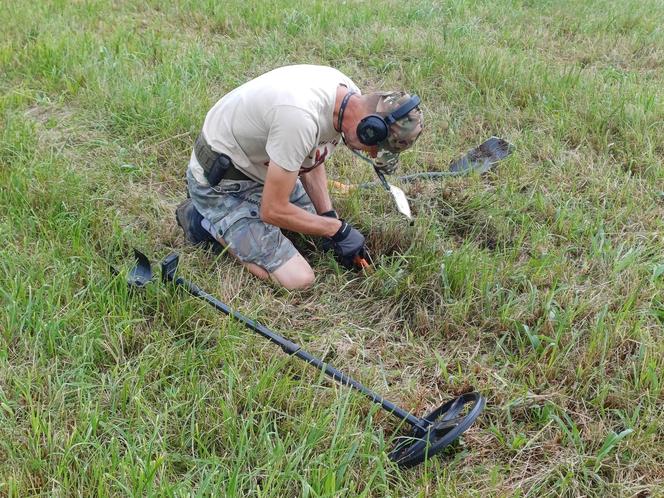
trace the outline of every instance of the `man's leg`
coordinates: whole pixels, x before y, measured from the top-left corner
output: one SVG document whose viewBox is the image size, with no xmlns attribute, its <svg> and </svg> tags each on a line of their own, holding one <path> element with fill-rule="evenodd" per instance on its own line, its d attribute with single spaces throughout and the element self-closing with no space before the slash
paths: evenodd
<svg viewBox="0 0 664 498">
<path fill-rule="evenodd" d="M 265 280 L 269 278 L 276 283 L 290 290 L 308 288 L 314 283 L 314 272 L 309 264 L 277 226 L 267 224 L 258 218 L 250 215 L 237 221 L 225 231 L 223 237 L 216 236 L 217 240 L 226 246 L 229 253 L 237 258 L 254 275 Z"/>
<path fill-rule="evenodd" d="M 196 179 L 194 172 L 196 161 L 193 153 L 187 174 L 188 188 L 191 198 L 187 208 L 189 227 L 180 221 L 183 217 L 181 212 L 177 221 L 184 229 L 186 238 L 191 241 L 198 241 L 205 238 L 200 233 L 201 227 L 243 264 L 252 274 L 264 280 L 272 279 L 276 283 L 288 289 L 301 289 L 311 286 L 314 280 L 314 273 L 309 264 L 295 248 L 290 240 L 284 236 L 278 227 L 264 223 L 259 216 L 259 206 L 262 195 L 262 185 L 249 181 L 223 181 L 215 187 L 206 186 Z M 315 211 L 299 180 L 291 196 L 291 201 L 314 213 Z"/>
<path fill-rule="evenodd" d="M 222 237 L 218 237 L 216 240 L 227 249 L 229 253 L 237 259 L 252 274 L 262 280 L 266 281 L 270 279 L 277 284 L 282 286 L 287 289 L 291 290 L 308 288 L 313 284 L 315 276 L 312 268 L 299 252 L 294 255 L 287 261 L 271 273 L 264 268 L 254 263 L 248 262 L 244 262 L 234 254 L 232 250 L 228 248 L 226 242 Z"/>
<path fill-rule="evenodd" d="M 313 270 L 303 256 L 298 252 L 293 257 L 272 273 L 270 275 L 275 282 L 290 290 L 297 289 L 305 289 L 312 286 L 315 278 Z"/>
</svg>

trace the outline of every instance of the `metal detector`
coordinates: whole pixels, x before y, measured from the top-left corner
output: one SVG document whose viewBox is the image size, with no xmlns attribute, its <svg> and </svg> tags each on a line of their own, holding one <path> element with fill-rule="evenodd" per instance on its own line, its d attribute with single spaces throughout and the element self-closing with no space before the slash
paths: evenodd
<svg viewBox="0 0 664 498">
<path fill-rule="evenodd" d="M 402 467 L 412 467 L 439 453 L 453 442 L 469 428 L 482 411 L 486 402 L 485 398 L 477 392 L 466 393 L 445 403 L 422 418 L 417 417 L 377 394 L 353 379 L 305 351 L 301 347 L 242 314 L 232 310 L 226 305 L 191 282 L 175 275 L 179 261 L 179 254 L 171 253 L 161 263 L 161 278 L 163 283 L 172 283 L 183 288 L 192 295 L 205 301 L 216 309 L 243 323 L 252 330 L 280 347 L 287 354 L 298 358 L 321 370 L 327 375 L 343 385 L 348 386 L 360 392 L 398 419 L 412 426 L 413 430 L 410 436 L 397 438 L 396 445 L 388 457 Z M 151 276 L 152 272 L 148 258 L 135 249 L 137 261 L 136 268 L 130 273 Z M 131 279 L 128 284 L 133 285 Z"/>
<path fill-rule="evenodd" d="M 400 182 L 411 182 L 415 180 L 450 177 L 467 176 L 474 173 L 483 174 L 491 170 L 496 164 L 510 155 L 514 150 L 514 145 L 498 137 L 492 136 L 477 146 L 469 150 L 461 157 L 453 161 L 449 167 L 449 171 L 435 172 L 424 172 L 396 177 Z M 366 182 L 358 185 L 359 188 L 373 188 L 380 184 L 392 195 L 398 211 L 412 221 L 412 212 L 405 192 L 400 188 L 388 183 L 384 175 L 376 166 L 374 162 L 356 151 L 352 150 L 355 155 L 372 165 L 379 181 Z"/>
</svg>

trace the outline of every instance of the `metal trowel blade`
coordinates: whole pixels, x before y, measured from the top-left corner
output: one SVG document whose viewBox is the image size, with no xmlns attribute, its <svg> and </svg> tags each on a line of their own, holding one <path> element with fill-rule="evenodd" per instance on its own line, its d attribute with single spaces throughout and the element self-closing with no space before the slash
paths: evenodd
<svg viewBox="0 0 664 498">
<path fill-rule="evenodd" d="M 389 190 L 394 200 L 396 205 L 399 212 L 405 216 L 410 220 L 412 220 L 412 215 L 409 203 L 406 196 L 405 192 L 401 189 L 389 183 Z"/>
</svg>

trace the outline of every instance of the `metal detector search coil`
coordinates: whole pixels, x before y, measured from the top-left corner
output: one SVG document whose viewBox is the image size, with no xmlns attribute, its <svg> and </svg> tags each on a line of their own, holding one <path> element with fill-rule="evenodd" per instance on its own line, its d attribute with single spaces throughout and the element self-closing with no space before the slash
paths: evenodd
<svg viewBox="0 0 664 498">
<path fill-rule="evenodd" d="M 184 288 L 190 294 L 205 301 L 216 309 L 242 322 L 249 328 L 280 347 L 287 354 L 301 359 L 320 370 L 333 379 L 360 392 L 394 416 L 414 428 L 411 436 L 398 438 L 394 450 L 389 454 L 390 458 L 402 467 L 412 467 L 439 453 L 453 442 L 472 425 L 483 409 L 486 402 L 484 397 L 475 392 L 464 394 L 445 403 L 421 419 L 392 403 L 345 374 L 305 351 L 298 345 L 288 340 L 252 319 L 232 310 L 225 304 L 187 280 L 176 276 L 179 259 L 178 253 L 171 253 L 161 263 L 161 278 L 163 283 L 173 283 Z M 136 250 L 137 266 L 131 274 L 152 275 L 149 259 Z"/>
</svg>

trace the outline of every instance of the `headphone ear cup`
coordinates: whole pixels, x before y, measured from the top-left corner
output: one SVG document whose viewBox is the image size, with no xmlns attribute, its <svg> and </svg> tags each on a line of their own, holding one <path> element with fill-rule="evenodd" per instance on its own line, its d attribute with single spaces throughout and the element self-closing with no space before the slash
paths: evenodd
<svg viewBox="0 0 664 498">
<path fill-rule="evenodd" d="M 387 124 L 381 116 L 373 114 L 362 119 L 358 124 L 356 132 L 359 139 L 362 144 L 370 146 L 376 145 L 386 139 L 388 135 L 389 129 Z"/>
</svg>

